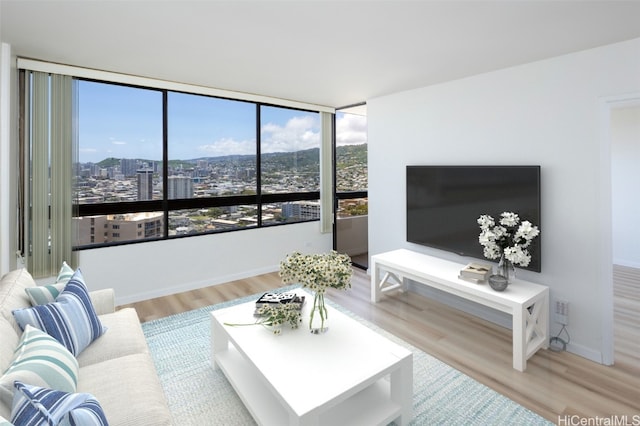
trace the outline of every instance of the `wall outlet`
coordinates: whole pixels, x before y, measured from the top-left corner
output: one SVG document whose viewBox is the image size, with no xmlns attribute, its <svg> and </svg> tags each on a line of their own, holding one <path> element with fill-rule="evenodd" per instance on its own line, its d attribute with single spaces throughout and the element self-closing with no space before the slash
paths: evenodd
<svg viewBox="0 0 640 426">
<path fill-rule="evenodd" d="M 564 300 L 556 300 L 554 306 L 554 321 L 560 324 L 564 325 L 568 325 L 569 307 L 569 302 Z"/>
</svg>

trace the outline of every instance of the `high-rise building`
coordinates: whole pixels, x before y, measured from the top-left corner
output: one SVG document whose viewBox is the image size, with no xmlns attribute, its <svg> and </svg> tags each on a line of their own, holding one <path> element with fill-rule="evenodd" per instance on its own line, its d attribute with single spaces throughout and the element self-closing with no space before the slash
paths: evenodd
<svg viewBox="0 0 640 426">
<path fill-rule="evenodd" d="M 286 218 L 295 218 L 303 220 L 311 220 L 320 218 L 320 203 L 313 201 L 296 201 L 294 202 L 286 203 L 282 205 L 282 215 Z"/>
<path fill-rule="evenodd" d="M 193 198 L 194 192 L 193 186 L 193 182 L 192 178 L 185 176 L 168 176 L 168 186 L 167 190 L 169 199 L 176 199 Z"/>
<path fill-rule="evenodd" d="M 139 240 L 149 238 L 158 238 L 163 236 L 164 216 L 162 212 L 143 212 L 137 213 L 111 215 L 107 215 L 106 232 L 106 237 L 109 242 L 126 241 Z"/>
<path fill-rule="evenodd" d="M 141 169 L 136 171 L 137 179 L 137 201 L 152 200 L 153 198 L 153 170 L 149 169 Z"/>
<path fill-rule="evenodd" d="M 120 162 L 120 168 L 122 173 L 126 176 L 135 176 L 138 169 L 138 161 L 134 159 L 121 159 Z"/>
</svg>

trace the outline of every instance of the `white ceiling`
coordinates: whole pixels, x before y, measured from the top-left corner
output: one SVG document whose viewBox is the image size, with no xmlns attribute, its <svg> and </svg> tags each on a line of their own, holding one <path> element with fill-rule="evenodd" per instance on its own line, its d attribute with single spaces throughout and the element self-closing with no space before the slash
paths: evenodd
<svg viewBox="0 0 640 426">
<path fill-rule="evenodd" d="M 374 97 L 433 84 L 581 50 L 640 37 L 640 1 L 308 1 L 157 1 L 153 0 L 123 1 L 0 0 L 1 40 L 9 44 L 18 56 L 287 99 L 334 107 L 355 104 Z"/>
</svg>

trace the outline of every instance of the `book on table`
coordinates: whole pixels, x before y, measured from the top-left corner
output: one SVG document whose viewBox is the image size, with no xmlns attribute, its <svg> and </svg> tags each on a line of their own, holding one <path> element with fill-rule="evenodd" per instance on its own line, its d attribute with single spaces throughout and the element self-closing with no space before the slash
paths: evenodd
<svg viewBox="0 0 640 426">
<path fill-rule="evenodd" d="M 283 292 L 279 293 L 275 292 L 265 292 L 256 302 L 256 308 L 255 315 L 259 315 L 258 310 L 262 307 L 266 305 L 291 304 L 297 304 L 297 309 L 301 310 L 305 300 L 305 295 L 299 295 L 294 292 Z"/>
<path fill-rule="evenodd" d="M 482 281 L 486 281 L 492 273 L 492 266 L 490 265 L 478 263 L 469 263 L 461 270 L 459 275 L 461 279 L 472 280 L 478 282 Z"/>
</svg>

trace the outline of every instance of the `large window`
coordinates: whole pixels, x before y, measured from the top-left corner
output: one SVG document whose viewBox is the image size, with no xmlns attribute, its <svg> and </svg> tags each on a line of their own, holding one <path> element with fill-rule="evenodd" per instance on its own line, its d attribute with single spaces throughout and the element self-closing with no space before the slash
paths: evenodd
<svg viewBox="0 0 640 426">
<path fill-rule="evenodd" d="M 336 162 L 335 166 L 336 172 L 336 191 L 338 202 L 337 214 L 338 218 L 343 217 L 368 215 L 368 201 L 367 196 L 368 180 L 367 157 L 367 119 L 365 115 L 339 112 L 336 115 Z"/>
<path fill-rule="evenodd" d="M 79 161 L 75 168 L 75 192 L 79 214 L 74 218 L 78 232 L 76 247 L 82 247 L 225 231 L 320 219 L 319 186 L 320 113 L 244 101 L 85 80 L 80 80 L 78 86 L 78 135 Z"/>
<path fill-rule="evenodd" d="M 78 97 L 78 151 L 79 163 L 76 169 L 76 194 L 79 204 L 90 204 L 162 199 L 162 193 L 158 190 L 159 169 L 162 163 L 163 135 L 162 91 L 83 81 L 77 83 Z"/>
<path fill-rule="evenodd" d="M 262 193 L 290 193 L 314 191 L 319 191 L 319 148 L 320 144 L 319 117 L 317 113 L 305 112 L 275 107 L 262 107 L 261 112 L 261 185 Z"/>
</svg>

